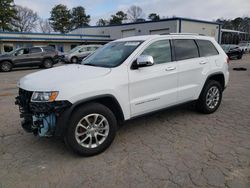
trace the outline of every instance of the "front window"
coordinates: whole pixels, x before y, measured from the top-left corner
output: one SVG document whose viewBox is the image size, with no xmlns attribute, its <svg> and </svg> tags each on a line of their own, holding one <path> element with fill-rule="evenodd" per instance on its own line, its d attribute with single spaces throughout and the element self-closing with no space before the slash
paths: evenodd
<svg viewBox="0 0 250 188">
<path fill-rule="evenodd" d="M 126 41 L 122 42 L 112 42 L 99 49 L 94 53 L 85 59 L 83 60 L 82 64 L 87 65 L 105 67 L 114 67 L 118 66 L 124 62 L 141 43 L 141 41 Z"/>
<path fill-rule="evenodd" d="M 155 64 L 160 64 L 164 63 L 171 62 L 171 50 L 170 41 L 168 40 L 163 40 L 155 42 L 150 45 L 143 51 L 142 55 L 149 55 L 153 57 L 154 59 Z"/>
</svg>

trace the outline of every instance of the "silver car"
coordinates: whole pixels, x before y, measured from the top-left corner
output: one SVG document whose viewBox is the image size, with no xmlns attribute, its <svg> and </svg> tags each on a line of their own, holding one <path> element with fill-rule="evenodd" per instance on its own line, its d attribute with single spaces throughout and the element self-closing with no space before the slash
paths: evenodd
<svg viewBox="0 0 250 188">
<path fill-rule="evenodd" d="M 78 46 L 74 48 L 66 54 L 64 56 L 64 62 L 73 63 L 77 63 L 90 54 L 94 52 L 99 48 L 103 46 L 101 45 L 80 45 L 82 46 Z"/>
</svg>

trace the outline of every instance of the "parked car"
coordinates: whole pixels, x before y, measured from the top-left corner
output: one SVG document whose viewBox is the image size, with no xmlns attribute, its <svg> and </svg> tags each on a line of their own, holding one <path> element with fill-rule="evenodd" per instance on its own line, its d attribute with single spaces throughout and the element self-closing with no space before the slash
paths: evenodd
<svg viewBox="0 0 250 188">
<path fill-rule="evenodd" d="M 82 46 L 78 46 L 74 48 L 66 54 L 64 56 L 64 62 L 69 63 L 77 63 L 81 61 L 82 59 L 86 57 L 90 54 L 94 52 L 103 45 L 80 45 Z"/>
<path fill-rule="evenodd" d="M 6 54 L 1 55 L 0 58 L 0 70 L 4 72 L 8 72 L 12 70 L 12 68 L 19 67 L 24 67 L 39 66 L 45 68 L 49 68 L 53 67 L 54 64 L 57 63 L 57 55 L 58 53 L 54 48 L 50 47 L 32 47 L 28 48 L 19 48 Z"/>
<path fill-rule="evenodd" d="M 235 59 L 233 58 L 241 59 L 243 55 L 243 50 L 237 45 L 233 45 L 229 44 L 227 45 L 222 45 L 222 47 L 226 54 L 228 55 L 229 59 Z"/>
<path fill-rule="evenodd" d="M 118 125 L 127 120 L 155 111 L 191 101 L 196 101 L 197 109 L 201 112 L 207 114 L 213 113 L 219 108 L 222 98 L 222 94 L 228 83 L 229 78 L 228 65 L 228 57 L 220 46 L 213 38 L 196 35 L 159 35 L 139 36 L 120 39 L 109 43 L 96 52 L 86 58 L 82 63 L 59 67 L 34 73 L 24 77 L 18 82 L 19 94 L 16 100 L 23 118 L 22 127 L 26 130 L 42 137 L 57 136 L 62 137 L 70 148 L 77 153 L 86 156 L 98 154 L 108 148 L 114 139 Z"/>
<path fill-rule="evenodd" d="M 239 46 L 244 53 L 250 52 L 250 42 L 245 41 L 241 41 L 239 44 Z"/>
</svg>

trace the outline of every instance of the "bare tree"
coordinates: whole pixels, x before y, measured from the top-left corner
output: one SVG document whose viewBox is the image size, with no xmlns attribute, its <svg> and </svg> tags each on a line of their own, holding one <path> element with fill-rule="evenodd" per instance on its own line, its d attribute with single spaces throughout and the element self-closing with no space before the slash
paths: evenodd
<svg viewBox="0 0 250 188">
<path fill-rule="evenodd" d="M 128 19 L 132 22 L 137 22 L 137 20 L 143 19 L 145 17 L 145 13 L 144 15 L 142 8 L 138 6 L 133 5 L 133 6 L 130 7 L 127 11 L 127 15 Z"/>
<path fill-rule="evenodd" d="M 40 18 L 39 21 L 38 25 L 39 23 L 39 28 L 38 28 L 40 32 L 45 33 L 49 33 L 53 32 L 53 29 L 50 24 L 48 19 L 44 19 Z"/>
<path fill-rule="evenodd" d="M 16 30 L 22 32 L 30 32 L 35 30 L 37 25 L 37 22 L 39 18 L 37 13 L 30 9 L 26 7 L 23 7 L 19 5 L 16 5 L 15 8 L 17 11 L 17 19 L 13 20 L 13 25 L 15 29 Z"/>
</svg>

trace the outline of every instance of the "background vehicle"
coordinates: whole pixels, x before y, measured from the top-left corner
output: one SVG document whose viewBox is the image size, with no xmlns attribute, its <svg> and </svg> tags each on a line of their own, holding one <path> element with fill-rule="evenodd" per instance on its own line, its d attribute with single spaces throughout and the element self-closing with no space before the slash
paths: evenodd
<svg viewBox="0 0 250 188">
<path fill-rule="evenodd" d="M 223 92 L 229 80 L 228 63 L 228 57 L 215 40 L 210 37 L 195 35 L 160 35 L 140 36 L 125 38 L 111 42 L 85 59 L 82 64 L 57 67 L 52 70 L 46 70 L 34 73 L 23 78 L 18 82 L 19 92 L 16 102 L 20 108 L 21 115 L 24 119 L 22 126 L 26 130 L 42 137 L 47 136 L 61 136 L 72 150 L 82 155 L 88 156 L 97 154 L 109 147 L 115 136 L 118 125 L 124 121 L 158 110 L 191 101 L 196 101 L 198 110 L 203 113 L 208 114 L 215 112 L 220 106 Z"/>
<path fill-rule="evenodd" d="M 237 45 L 233 45 L 229 44 L 227 45 L 222 45 L 222 48 L 228 56 L 230 60 L 231 59 L 236 58 L 238 59 L 241 59 L 243 55 L 243 50 Z"/>
<path fill-rule="evenodd" d="M 58 60 L 58 52 L 52 47 L 33 47 L 29 48 L 20 48 L 6 54 L 1 55 L 0 58 L 0 70 L 4 72 L 7 72 L 12 70 L 12 68 L 19 67 L 24 67 L 39 66 L 45 68 L 51 68 Z"/>
<path fill-rule="evenodd" d="M 239 44 L 239 46 L 241 49 L 241 51 L 242 49 L 244 53 L 250 52 L 250 42 L 245 41 L 241 41 Z"/>
<path fill-rule="evenodd" d="M 64 56 L 64 62 L 74 63 L 78 63 L 79 62 L 84 58 L 88 56 L 90 54 L 94 52 L 103 45 L 80 45 L 82 46 L 78 46 L 74 48 L 66 54 Z"/>
</svg>

